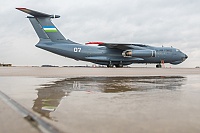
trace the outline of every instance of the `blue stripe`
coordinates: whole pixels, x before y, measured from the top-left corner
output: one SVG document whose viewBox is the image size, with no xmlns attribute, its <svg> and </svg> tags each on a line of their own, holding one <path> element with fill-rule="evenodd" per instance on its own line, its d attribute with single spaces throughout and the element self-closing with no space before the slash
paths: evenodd
<svg viewBox="0 0 200 133">
<path fill-rule="evenodd" d="M 54 26 L 43 26 L 43 28 L 57 28 Z"/>
</svg>

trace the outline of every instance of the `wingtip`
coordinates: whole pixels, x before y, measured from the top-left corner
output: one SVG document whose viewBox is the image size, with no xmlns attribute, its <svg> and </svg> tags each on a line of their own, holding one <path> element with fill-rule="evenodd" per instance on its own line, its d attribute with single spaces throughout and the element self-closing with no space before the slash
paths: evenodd
<svg viewBox="0 0 200 133">
<path fill-rule="evenodd" d="M 23 7 L 19 7 L 21 8 L 17 8 L 15 9 L 22 10 L 27 9 Z"/>
</svg>

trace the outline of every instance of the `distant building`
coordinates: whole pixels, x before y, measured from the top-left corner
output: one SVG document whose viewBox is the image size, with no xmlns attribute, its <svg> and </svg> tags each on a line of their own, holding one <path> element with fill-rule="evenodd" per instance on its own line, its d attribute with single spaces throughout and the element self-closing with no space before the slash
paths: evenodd
<svg viewBox="0 0 200 133">
<path fill-rule="evenodd" d="M 40 67 L 57 67 L 59 66 L 47 65 L 43 65 Z"/>
<path fill-rule="evenodd" d="M 11 67 L 13 65 L 11 64 L 1 64 L 0 62 L 0 67 Z"/>
</svg>

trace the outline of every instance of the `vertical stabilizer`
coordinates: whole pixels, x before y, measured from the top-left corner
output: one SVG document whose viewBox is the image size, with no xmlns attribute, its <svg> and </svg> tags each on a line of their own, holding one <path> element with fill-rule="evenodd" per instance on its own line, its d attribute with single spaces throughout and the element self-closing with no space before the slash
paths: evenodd
<svg viewBox="0 0 200 133">
<path fill-rule="evenodd" d="M 42 30 L 42 27 L 36 18 L 29 18 L 29 19 L 35 30 L 37 34 L 40 39 L 49 39 L 48 35 L 43 31 L 45 30 Z"/>
<path fill-rule="evenodd" d="M 49 39 L 53 42 L 68 42 L 70 41 L 65 39 L 65 38 L 56 27 L 51 21 L 52 18 L 58 18 L 61 16 L 57 15 L 51 15 L 35 11 L 25 8 L 15 8 L 17 9 L 28 14 L 33 15 L 31 16 L 26 17 L 29 18 L 29 19 L 35 30 L 37 34 L 40 39 Z"/>
<path fill-rule="evenodd" d="M 40 24 L 42 29 L 51 40 L 51 41 L 56 42 L 66 42 L 66 39 L 65 38 L 55 26 L 51 21 L 50 19 L 52 18 L 37 18 L 38 23 Z"/>
</svg>

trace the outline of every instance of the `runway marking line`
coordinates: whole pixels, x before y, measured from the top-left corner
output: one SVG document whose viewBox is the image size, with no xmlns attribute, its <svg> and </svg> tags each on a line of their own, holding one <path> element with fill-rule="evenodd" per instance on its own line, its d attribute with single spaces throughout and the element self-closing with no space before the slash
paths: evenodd
<svg viewBox="0 0 200 133">
<path fill-rule="evenodd" d="M 21 105 L 11 98 L 1 91 L 0 92 L 0 99 L 1 99 L 14 110 L 24 117 L 27 122 L 28 122 L 34 127 L 40 131 L 44 133 L 61 133 L 61 131 L 60 131 L 56 128 L 50 124 L 40 118 L 33 113 L 29 111 Z"/>
</svg>

